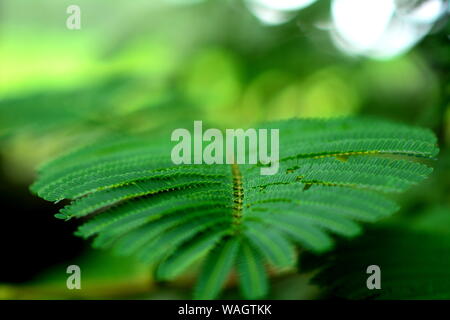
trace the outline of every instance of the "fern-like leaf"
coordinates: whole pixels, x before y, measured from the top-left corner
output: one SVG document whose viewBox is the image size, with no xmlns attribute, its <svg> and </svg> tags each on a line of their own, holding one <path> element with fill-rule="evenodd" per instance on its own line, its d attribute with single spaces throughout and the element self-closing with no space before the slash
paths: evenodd
<svg viewBox="0 0 450 320">
<path fill-rule="evenodd" d="M 261 127 L 280 129 L 280 153 L 279 172 L 271 176 L 261 176 L 259 165 L 174 165 L 170 159 L 171 141 L 150 144 L 148 139 L 117 139 L 82 148 L 52 161 L 41 168 L 39 179 L 32 185 L 32 191 L 50 202 L 69 198 L 70 202 L 56 216 L 65 220 L 96 214 L 78 228 L 77 235 L 84 237 L 94 237 L 94 247 L 113 247 L 118 254 L 133 254 L 156 266 L 156 275 L 162 279 L 170 279 L 179 275 L 197 261 L 206 259 L 195 293 L 196 298 L 215 298 L 233 269 L 237 272 L 243 294 L 250 299 L 264 297 L 268 290 L 266 264 L 278 268 L 292 267 L 295 261 L 295 244 L 315 252 L 325 252 L 334 246 L 333 233 L 350 238 L 361 233 L 359 222 L 374 222 L 395 212 L 397 205 L 385 194 L 401 192 L 426 178 L 432 170 L 422 160 L 433 159 L 437 156 L 436 138 L 430 131 L 373 119 L 302 120 L 295 119 L 267 124 Z"/>
</svg>

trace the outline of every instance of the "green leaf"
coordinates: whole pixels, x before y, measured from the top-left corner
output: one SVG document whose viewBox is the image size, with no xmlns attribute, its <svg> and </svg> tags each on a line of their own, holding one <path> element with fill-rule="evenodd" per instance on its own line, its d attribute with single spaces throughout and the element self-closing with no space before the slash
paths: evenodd
<svg viewBox="0 0 450 320">
<path fill-rule="evenodd" d="M 375 119 L 340 118 L 324 120 L 308 120 L 294 119 L 263 124 L 260 128 L 279 129 L 280 141 L 279 172 L 274 175 L 261 175 L 259 164 L 174 165 L 170 158 L 172 143 L 170 139 L 128 138 L 110 139 L 73 151 L 42 166 L 37 180 L 30 190 L 51 202 L 66 199 L 70 201 L 56 216 L 63 219 L 81 218 L 85 220 L 76 233 L 84 238 L 95 237 L 93 245 L 100 248 L 112 247 L 118 254 L 133 254 L 145 262 L 158 267 L 156 275 L 163 279 L 171 279 L 179 275 L 196 261 L 206 258 L 205 266 L 200 274 L 195 297 L 216 297 L 231 269 L 237 268 L 243 293 L 246 298 L 259 298 L 265 296 L 268 290 L 265 266 L 273 266 L 272 270 L 294 267 L 296 246 L 318 253 L 329 251 L 335 244 L 334 235 L 352 238 L 364 232 L 360 222 L 375 222 L 394 213 L 399 207 L 390 199 L 389 194 L 402 192 L 425 179 L 433 170 L 427 165 L 438 153 L 435 135 L 428 130 Z"/>
<path fill-rule="evenodd" d="M 247 224 L 248 228 L 245 233 L 245 234 L 251 244 L 260 251 L 261 254 L 265 256 L 267 260 L 275 266 L 280 268 L 291 267 L 295 264 L 295 248 L 281 233 L 270 229 L 264 228 L 260 225 L 255 223 L 250 222 Z"/>
<path fill-rule="evenodd" d="M 422 232 L 396 227 L 373 228 L 357 241 L 342 244 L 334 251 L 322 257 L 307 256 L 302 257 L 305 264 L 315 265 L 319 267 L 320 271 L 312 281 L 324 289 L 326 296 L 351 299 L 450 299 L 450 236 L 445 234 Z M 380 268 L 381 290 L 371 290 L 367 288 L 366 282 L 370 275 L 366 273 L 367 267 L 371 265 L 376 265 Z"/>
<path fill-rule="evenodd" d="M 240 286 L 244 296 L 250 299 L 256 299 L 263 298 L 268 292 L 268 282 L 265 267 L 261 256 L 258 251 L 245 242 L 242 242 L 240 248 L 237 263 L 237 268 L 240 280 Z"/>
<path fill-rule="evenodd" d="M 226 240 L 219 245 L 209 254 L 204 263 L 197 284 L 194 294 L 194 299 L 214 299 L 219 294 L 220 290 L 227 279 L 232 268 L 233 268 L 239 247 L 239 241 L 235 238 L 231 238 Z"/>
<path fill-rule="evenodd" d="M 186 243 L 160 264 L 157 270 L 157 278 L 168 280 L 177 276 L 198 259 L 210 251 L 219 241 L 224 236 L 224 232 L 220 233 L 207 232 Z"/>
</svg>

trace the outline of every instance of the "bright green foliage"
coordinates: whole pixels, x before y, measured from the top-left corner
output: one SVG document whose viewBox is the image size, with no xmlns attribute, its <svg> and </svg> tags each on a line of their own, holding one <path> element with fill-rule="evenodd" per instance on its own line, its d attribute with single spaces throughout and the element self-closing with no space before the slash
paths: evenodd
<svg viewBox="0 0 450 320">
<path fill-rule="evenodd" d="M 25 93 L 21 96 L 6 97 L 0 100 L 0 140 L 25 133 L 31 133 L 37 136 L 44 136 L 48 134 L 55 134 L 59 136 L 69 131 L 72 138 L 77 137 L 84 141 L 91 136 L 100 136 L 133 132 L 145 132 L 162 129 L 165 124 L 176 122 L 186 117 L 187 112 L 174 90 L 164 99 L 158 99 L 157 95 L 161 94 L 151 88 L 142 89 L 144 81 L 138 77 L 125 76 L 116 76 L 104 81 L 99 81 L 98 84 L 64 90 L 56 90 L 33 93 Z M 130 95 L 147 96 L 147 103 L 136 108 L 136 104 L 130 108 L 130 101 L 121 97 Z M 138 120 L 143 118 L 152 120 L 142 123 Z"/>
<path fill-rule="evenodd" d="M 437 155 L 436 139 L 430 131 L 371 119 L 351 119 L 325 120 L 290 120 L 267 124 L 261 127 L 280 129 L 280 169 L 276 175 L 261 176 L 259 165 L 174 165 L 170 158 L 172 144 L 169 139 L 152 144 L 146 139 L 111 140 L 87 147 L 57 159 L 41 168 L 39 178 L 31 189 L 41 197 L 50 201 L 71 200 L 56 217 L 66 219 L 77 218 L 92 214 L 92 218 L 79 227 L 77 234 L 85 238 L 93 236 L 95 247 L 112 247 L 120 254 L 135 254 L 144 261 L 157 265 L 156 274 L 160 279 L 171 279 L 181 274 L 197 261 L 205 260 L 195 293 L 195 298 L 215 298 L 232 270 L 236 270 L 244 296 L 250 298 L 264 298 L 268 289 L 266 267 L 287 268 L 294 266 L 296 259 L 295 244 L 319 254 L 331 249 L 334 242 L 330 234 L 352 237 L 362 232 L 357 222 L 374 222 L 393 213 L 398 206 L 385 195 L 402 191 L 426 178 L 432 170 L 421 160 L 432 159 Z"/>
<path fill-rule="evenodd" d="M 331 253 L 319 258 L 310 257 L 302 259 L 321 266 L 323 270 L 312 280 L 317 284 L 324 287 L 327 295 L 348 299 L 450 299 L 450 236 L 446 234 L 441 234 L 413 231 L 405 229 L 391 227 L 371 230 L 357 241 L 345 243 Z M 366 284 L 366 279 L 371 275 L 365 273 L 367 267 L 374 264 L 379 265 L 381 272 L 381 290 L 368 290 Z"/>
</svg>

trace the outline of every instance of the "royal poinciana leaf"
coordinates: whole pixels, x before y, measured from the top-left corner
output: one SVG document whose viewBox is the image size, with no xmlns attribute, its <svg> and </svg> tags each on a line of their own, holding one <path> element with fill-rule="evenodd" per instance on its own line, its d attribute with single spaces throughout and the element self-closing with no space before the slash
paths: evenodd
<svg viewBox="0 0 450 320">
<path fill-rule="evenodd" d="M 414 231 L 402 228 L 386 228 L 369 230 L 366 234 L 356 241 L 344 243 L 332 252 L 321 257 L 309 255 L 302 258 L 305 263 L 318 266 L 321 270 L 312 281 L 325 289 L 325 295 L 336 298 L 353 299 L 450 299 L 450 235 L 444 234 Z M 365 273 L 369 265 L 377 265 L 380 269 L 380 281 L 381 289 L 368 290 L 366 283 L 370 274 Z"/>
<path fill-rule="evenodd" d="M 78 218 L 96 213 L 79 227 L 77 234 L 83 237 L 94 237 L 94 247 L 112 247 L 120 254 L 135 254 L 144 261 L 157 265 L 156 275 L 161 279 L 170 279 L 181 274 L 195 262 L 205 259 L 195 294 L 196 298 L 216 298 L 231 271 L 236 269 L 244 297 L 261 298 L 267 293 L 266 265 L 283 268 L 295 265 L 296 245 L 317 253 L 328 251 L 333 245 L 332 233 L 351 238 L 361 232 L 359 222 L 374 222 L 393 213 L 398 207 L 386 194 L 401 192 L 426 178 L 432 170 L 422 160 L 435 158 L 438 151 L 435 136 L 427 130 L 371 119 L 352 119 L 302 120 L 296 119 L 265 124 L 260 128 L 279 129 L 280 141 L 280 160 L 278 173 L 274 175 L 261 175 L 259 165 L 221 164 L 174 165 L 170 157 L 173 144 L 168 136 L 167 141 L 151 142 L 147 139 L 126 139 L 103 142 L 74 152 L 50 162 L 41 168 L 38 179 L 32 187 L 33 192 L 50 201 L 72 200 L 57 216 L 64 219 Z"/>
</svg>

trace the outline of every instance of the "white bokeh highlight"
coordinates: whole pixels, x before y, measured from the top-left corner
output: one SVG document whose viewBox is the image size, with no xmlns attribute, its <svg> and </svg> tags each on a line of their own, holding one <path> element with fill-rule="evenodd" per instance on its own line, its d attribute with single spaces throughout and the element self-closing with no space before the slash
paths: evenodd
<svg viewBox="0 0 450 320">
<path fill-rule="evenodd" d="M 277 25 L 285 23 L 291 20 L 295 15 L 296 11 L 300 10 L 312 4 L 318 0 L 244 0 L 251 13 L 259 20 L 264 24 L 269 25 Z"/>
<path fill-rule="evenodd" d="M 379 59 L 388 59 L 407 52 L 425 36 L 429 33 L 436 21 L 446 12 L 448 3 L 441 0 L 428 0 L 413 8 L 400 8 L 395 0 L 332 0 L 332 26 L 330 31 L 332 39 L 338 48 L 351 55 L 362 55 Z"/>
</svg>

